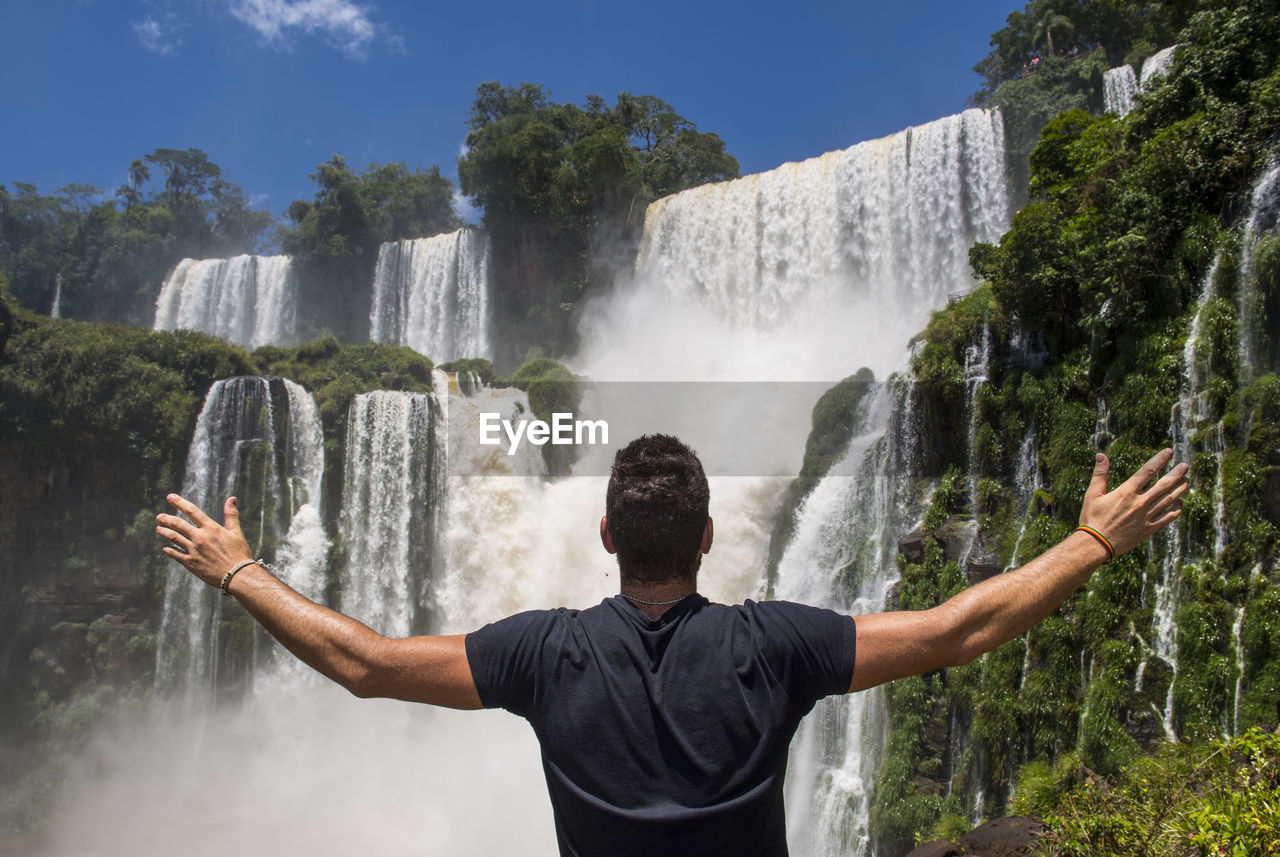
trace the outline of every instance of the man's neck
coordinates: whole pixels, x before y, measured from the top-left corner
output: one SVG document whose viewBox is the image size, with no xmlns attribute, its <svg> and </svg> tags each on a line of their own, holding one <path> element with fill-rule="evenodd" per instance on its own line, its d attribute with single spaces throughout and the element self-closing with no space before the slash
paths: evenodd
<svg viewBox="0 0 1280 857">
<path fill-rule="evenodd" d="M 691 578 L 677 579 L 655 583 L 647 583 L 630 580 L 624 577 L 620 589 L 620 595 L 633 604 L 651 619 L 658 619 L 675 604 L 697 591 L 696 576 Z"/>
</svg>

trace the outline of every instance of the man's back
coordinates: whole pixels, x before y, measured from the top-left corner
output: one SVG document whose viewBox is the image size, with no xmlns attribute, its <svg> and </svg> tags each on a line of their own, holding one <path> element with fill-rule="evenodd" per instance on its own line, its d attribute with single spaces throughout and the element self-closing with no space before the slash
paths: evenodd
<svg viewBox="0 0 1280 857">
<path fill-rule="evenodd" d="M 853 671 L 855 638 L 853 619 L 833 612 L 779 601 L 726 607 L 692 594 L 653 621 L 620 596 L 583 611 L 559 610 L 522 613 L 467 636 L 467 655 L 481 699 L 487 707 L 503 707 L 529 719 L 540 740 L 562 854 L 651 854 L 654 847 L 682 853 L 786 854 L 782 791 L 788 746 L 800 720 L 819 697 L 847 691 Z"/>
</svg>

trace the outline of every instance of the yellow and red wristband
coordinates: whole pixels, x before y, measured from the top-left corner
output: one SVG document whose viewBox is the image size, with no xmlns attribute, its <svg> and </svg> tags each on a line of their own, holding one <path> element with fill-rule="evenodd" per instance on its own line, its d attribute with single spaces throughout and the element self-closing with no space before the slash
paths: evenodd
<svg viewBox="0 0 1280 857">
<path fill-rule="evenodd" d="M 1082 531 L 1094 537 L 1098 542 L 1102 544 L 1109 554 L 1109 561 L 1115 559 L 1116 555 L 1115 549 L 1108 539 L 1101 533 L 1092 527 L 1081 525 L 1076 528 L 1076 531 Z"/>
</svg>

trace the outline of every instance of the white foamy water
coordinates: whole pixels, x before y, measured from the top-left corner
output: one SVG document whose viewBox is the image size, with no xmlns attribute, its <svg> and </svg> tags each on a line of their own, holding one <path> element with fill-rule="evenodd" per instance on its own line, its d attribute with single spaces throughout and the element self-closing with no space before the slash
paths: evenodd
<svg viewBox="0 0 1280 857">
<path fill-rule="evenodd" d="M 1138 73 L 1127 63 L 1108 70 L 1103 76 L 1104 90 L 1104 111 L 1124 116 L 1135 108 L 1138 95 L 1153 83 L 1155 78 L 1166 75 L 1172 65 L 1177 45 L 1165 48 L 1144 60 Z"/>
<path fill-rule="evenodd" d="M 376 342 L 408 346 L 438 362 L 489 354 L 489 242 L 486 233 L 468 228 L 436 236 L 382 244 L 376 265 L 370 321 L 370 339 Z"/>
<path fill-rule="evenodd" d="M 296 344 L 298 290 L 292 267 L 292 257 L 240 255 L 227 259 L 182 259 L 164 282 L 157 300 L 153 330 L 187 329 L 211 334 L 250 349 L 269 344 L 286 347 Z"/>
<path fill-rule="evenodd" d="M 221 523 L 224 498 L 237 495 L 242 524 L 257 558 L 279 559 L 282 579 L 310 598 L 322 596 L 327 543 L 318 515 L 323 466 L 322 429 L 311 395 L 294 382 L 277 378 L 241 377 L 215 382 L 205 399 L 188 456 L 182 494 Z M 174 562 L 167 580 L 162 623 L 157 648 L 157 682 L 162 691 L 177 692 L 196 705 L 208 703 L 219 681 L 221 653 L 227 644 L 224 607 L 217 591 L 197 580 Z M 265 655 L 290 674 L 298 672 L 291 663 L 277 658 L 273 643 Z M 269 666 L 260 672 L 266 682 L 273 671 Z"/>
<path fill-rule="evenodd" d="M 1131 112 L 1135 105 L 1137 94 L 1140 90 L 1137 77 L 1131 65 L 1124 64 L 1111 69 L 1104 73 L 1104 110 L 1109 113 L 1114 113 L 1123 116 Z"/>
</svg>

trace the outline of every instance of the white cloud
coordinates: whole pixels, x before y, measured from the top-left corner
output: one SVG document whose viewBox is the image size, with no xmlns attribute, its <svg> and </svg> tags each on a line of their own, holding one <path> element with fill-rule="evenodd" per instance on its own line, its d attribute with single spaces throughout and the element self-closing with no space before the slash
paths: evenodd
<svg viewBox="0 0 1280 857">
<path fill-rule="evenodd" d="M 151 14 L 141 21 L 133 23 L 132 27 L 141 45 L 148 50 L 163 56 L 174 56 L 185 42 L 177 35 L 185 25 L 174 13 L 166 13 L 160 19 Z"/>
<path fill-rule="evenodd" d="M 382 36 L 393 50 L 403 50 L 403 41 L 385 32 L 385 28 L 371 20 L 368 7 L 346 0 L 232 0 L 229 7 L 232 15 L 255 30 L 268 43 L 288 50 L 290 35 L 297 32 L 318 36 L 353 59 L 363 59 L 371 45 Z"/>
<path fill-rule="evenodd" d="M 462 194 L 456 187 L 453 192 L 453 205 L 455 210 L 465 223 L 473 225 L 480 225 L 483 215 L 483 210 L 476 206 L 470 198 Z"/>
</svg>

